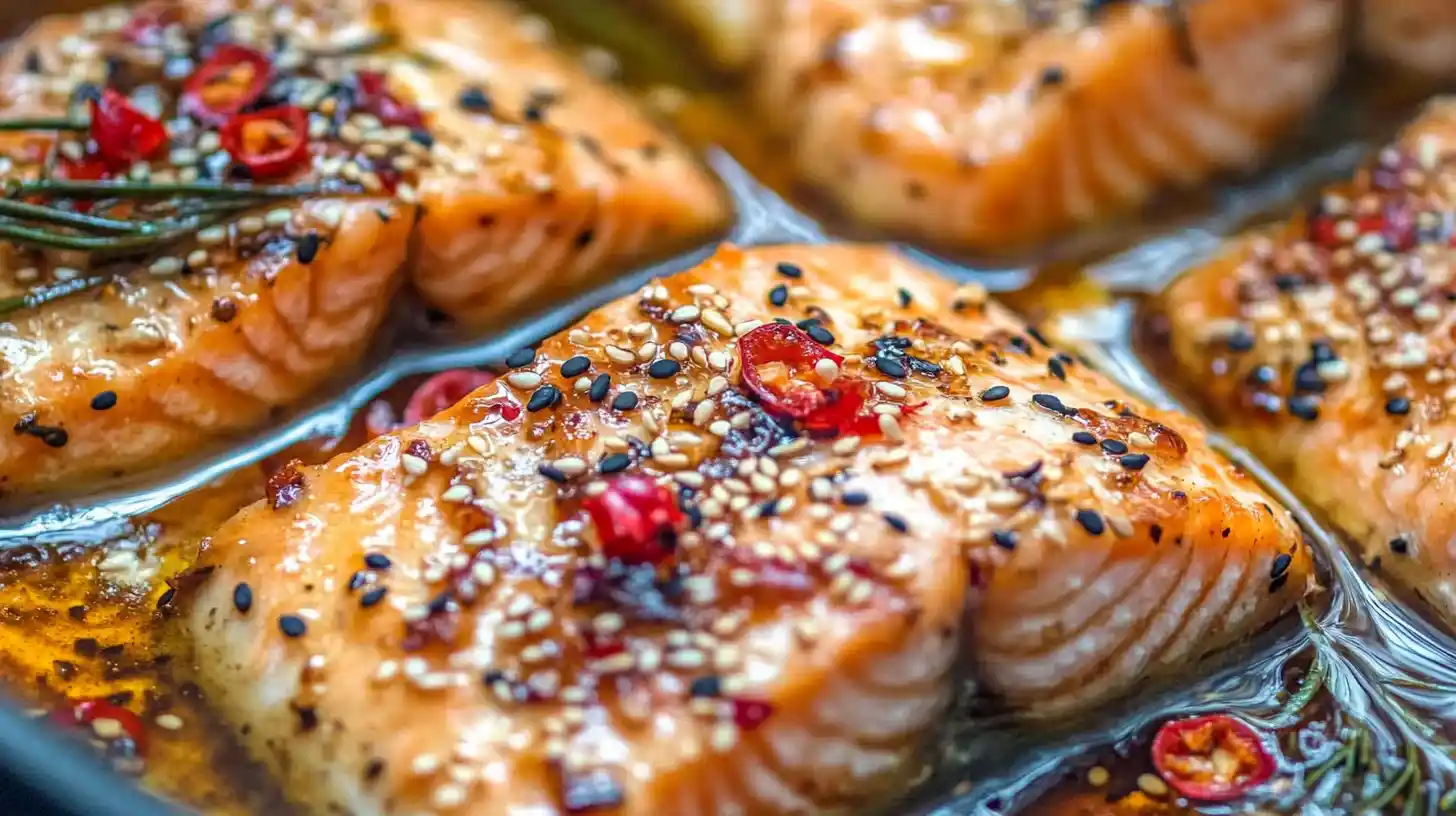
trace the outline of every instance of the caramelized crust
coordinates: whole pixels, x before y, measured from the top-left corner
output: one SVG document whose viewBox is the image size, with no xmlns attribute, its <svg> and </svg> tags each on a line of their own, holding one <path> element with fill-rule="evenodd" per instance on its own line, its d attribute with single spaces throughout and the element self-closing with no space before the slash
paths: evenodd
<svg viewBox="0 0 1456 816">
<path fill-rule="evenodd" d="M 1456 527 L 1449 465 L 1456 428 L 1449 411 L 1456 398 L 1452 310 L 1453 208 L 1456 204 L 1456 105 L 1438 100 L 1348 183 L 1329 188 L 1316 209 L 1233 240 L 1218 258 L 1192 271 L 1170 288 L 1160 304 L 1170 373 L 1211 417 L 1250 447 L 1352 539 L 1364 558 L 1433 604 L 1447 619 L 1456 614 L 1452 543 Z"/>
<path fill-rule="evenodd" d="M 512 372 L 423 424 L 384 436 L 321 467 L 288 467 L 271 480 L 270 499 L 247 508 L 209 538 L 188 616 L 202 685 L 213 703 L 310 811 L 578 812 L 593 808 L 637 814 L 856 812 L 908 783 L 916 750 L 946 710 L 956 656 L 965 655 L 997 693 L 1040 714 L 1077 713 L 1258 629 L 1288 609 L 1309 586 L 1312 565 L 1296 528 L 1253 482 L 1210 453 L 1196 424 L 1132 402 L 1119 389 L 968 286 L 962 289 L 882 249 L 836 246 L 724 249 L 697 269 L 650 285 L 511 360 Z M 806 434 L 801 423 L 771 412 L 742 367 L 745 338 L 775 319 L 791 320 L 807 354 L 826 343 L 843 361 L 813 371 L 843 393 L 863 385 L 868 398 L 848 433 Z M 655 477 L 687 516 L 664 563 L 626 566 L 582 507 L 617 486 L 624 473 Z"/>
</svg>

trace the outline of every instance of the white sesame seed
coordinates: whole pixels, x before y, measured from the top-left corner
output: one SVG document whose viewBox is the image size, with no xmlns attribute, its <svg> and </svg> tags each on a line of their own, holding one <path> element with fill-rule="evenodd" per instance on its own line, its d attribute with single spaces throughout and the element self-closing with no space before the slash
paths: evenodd
<svg viewBox="0 0 1456 816">
<path fill-rule="evenodd" d="M 734 326 L 730 324 L 722 313 L 714 309 L 708 309 L 701 312 L 700 317 L 703 324 L 713 331 L 724 336 L 732 336 L 734 333 Z"/>
<path fill-rule="evenodd" d="M 204 246 L 214 246 L 223 243 L 226 239 L 227 234 L 225 228 L 221 226 L 213 226 L 200 230 L 197 234 L 197 239 L 200 244 Z"/>
<path fill-rule="evenodd" d="M 1152 797 L 1163 797 L 1167 795 L 1169 790 L 1167 784 L 1159 777 L 1150 773 L 1143 773 L 1137 779 L 1138 787 L 1146 794 Z"/>
<path fill-rule="evenodd" d="M 840 368 L 838 363 L 832 359 L 826 357 L 819 360 L 815 365 L 815 373 L 822 381 L 831 383 L 839 377 L 840 372 Z"/>
<path fill-rule="evenodd" d="M 699 307 L 692 305 L 687 305 L 676 308 L 670 315 L 669 318 L 671 322 L 680 324 L 693 322 L 699 318 L 701 314 Z"/>
<path fill-rule="evenodd" d="M 894 399 L 902 399 L 907 395 L 907 391 L 902 387 L 896 384 L 882 381 L 876 383 L 876 390 L 885 396 Z"/>
<path fill-rule="evenodd" d="M 247 216 L 237 220 L 237 228 L 240 233 L 246 235 L 252 235 L 260 233 L 264 230 L 265 224 L 262 218 L 255 216 Z"/>
<path fill-rule="evenodd" d="M 630 365 L 636 363 L 636 356 L 633 352 L 618 346 L 608 344 L 605 351 L 609 359 L 613 362 L 623 365 Z"/>
<path fill-rule="evenodd" d="M 184 724 L 182 719 L 175 714 L 165 713 L 155 717 L 155 723 L 160 727 L 166 730 L 173 731 L 180 730 Z"/>
<path fill-rule="evenodd" d="M 473 496 L 473 490 L 469 485 L 461 484 L 457 484 L 450 487 L 440 495 L 441 500 L 448 503 L 462 503 L 470 500 Z"/>
<path fill-rule="evenodd" d="M 733 326 L 733 332 L 734 336 L 740 337 L 763 325 L 763 321 L 757 320 L 748 320 L 737 324 Z"/>
<path fill-rule="evenodd" d="M 57 266 L 52 271 L 52 276 L 59 281 L 68 281 L 80 277 L 82 273 L 78 270 L 74 268 L 63 266 Z"/>
<path fill-rule="evenodd" d="M 264 217 L 264 221 L 267 226 L 271 228 L 279 228 L 287 225 L 291 222 L 293 213 L 289 208 L 276 208 L 267 212 Z"/>
<path fill-rule="evenodd" d="M 158 277 L 167 277 L 175 275 L 181 272 L 184 266 L 183 260 L 179 258 L 170 256 L 159 258 L 150 265 L 148 270 L 151 275 Z"/>
<path fill-rule="evenodd" d="M 401 456 L 401 463 L 404 470 L 409 474 L 418 476 L 424 474 L 428 469 L 428 462 L 420 457 L 406 453 Z"/>
<path fill-rule="evenodd" d="M 857 436 L 847 436 L 835 441 L 831 448 L 834 454 L 843 456 L 852 454 L 858 449 L 861 439 Z"/>
<path fill-rule="evenodd" d="M 536 373 L 525 371 L 516 371 L 507 376 L 507 382 L 514 387 L 523 390 L 532 390 L 538 387 L 542 381 L 542 377 Z"/>
</svg>

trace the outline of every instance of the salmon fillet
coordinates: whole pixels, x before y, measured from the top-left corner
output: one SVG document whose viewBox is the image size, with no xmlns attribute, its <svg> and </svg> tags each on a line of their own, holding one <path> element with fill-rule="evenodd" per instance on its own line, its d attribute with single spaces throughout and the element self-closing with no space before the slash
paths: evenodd
<svg viewBox="0 0 1456 816">
<path fill-rule="evenodd" d="M 166 182 L 219 179 L 229 155 L 219 150 L 224 125 L 184 108 L 186 89 L 221 45 L 251 47 L 271 64 L 272 84 L 254 108 L 287 103 L 307 109 L 310 142 L 306 165 L 267 182 L 326 185 L 349 196 L 282 200 L 121 263 L 105 265 L 85 253 L 0 244 L 0 298 L 96 274 L 110 281 L 78 295 L 0 314 L 1 423 L 16 430 L 0 440 L 0 492 L 29 492 L 131 473 L 183 456 L 228 434 L 259 426 L 357 362 L 399 288 L 408 254 L 415 282 L 437 308 L 475 326 L 599 282 L 621 262 L 680 247 L 721 223 L 726 211 L 715 185 L 681 148 L 635 113 L 617 93 L 591 81 L 543 45 L 528 42 L 508 6 L 431 0 L 404 5 L 375 2 L 253 4 L 211 0 L 190 4 L 161 2 L 44 20 L 9 49 L 0 74 L 0 115 L 7 119 L 62 116 L 91 82 L 155 101 L 171 130 L 165 149 L 112 175 Z M 84 135 L 37 130 L 0 133 L 5 179 L 54 177 L 72 160 L 92 161 Z"/>
<path fill-rule="evenodd" d="M 1250 479 L 1214 456 L 1196 424 L 1140 405 L 1000 307 L 879 247 L 723 248 L 697 269 L 650 284 L 510 361 L 512 371 L 441 414 L 316 467 L 289 466 L 271 479 L 269 499 L 245 509 L 203 542 L 197 578 L 180 598 L 207 697 L 309 812 L 612 812 L 642 814 L 861 812 L 906 786 L 917 750 L 953 696 L 953 666 L 963 658 L 1010 703 L 1043 715 L 1080 712 L 1267 625 L 1307 591 L 1313 566 L 1296 527 Z"/>
<path fill-rule="evenodd" d="M 467 326 L 487 326 L 601 283 L 625 264 L 654 260 L 696 244 L 726 226 L 729 210 L 721 189 L 696 159 L 617 91 L 587 76 L 575 62 L 532 39 L 507 4 L 469 0 L 398 1 L 390 8 L 405 51 L 424 55 L 446 68 L 402 75 L 402 82 L 434 113 L 437 132 L 444 134 L 437 150 L 463 157 L 446 172 L 429 175 L 419 191 L 423 209 L 412 264 L 412 280 L 431 303 Z"/>
<path fill-rule="evenodd" d="M 386 194 L 284 200 L 245 211 L 195 234 L 112 264 L 85 252 L 0 243 L 0 299 L 97 276 L 109 282 L 33 308 L 9 308 L 0 317 L 0 453 L 0 493 L 27 493 L 130 473 L 189 454 L 227 434 L 256 427 L 353 364 L 365 349 L 400 281 L 415 208 Z M 0 119 L 62 116 L 83 82 L 107 83 L 108 63 L 116 76 L 109 86 L 131 91 L 156 80 L 152 56 L 128 45 L 121 32 L 129 12 L 115 9 L 103 14 L 45 19 L 10 46 L 0 67 Z M 84 155 L 84 137 L 39 130 L 0 134 L 0 176 L 8 182 L 58 174 L 55 165 Z M 179 128 L 167 149 L 120 174 L 164 183 L 212 179 L 199 161 L 198 143 L 219 138 Z M 352 152 L 339 139 L 323 136 L 310 145 L 318 161 Z M 319 177 L 305 169 L 277 182 L 314 184 Z M 317 29 L 327 33 L 348 24 L 344 18 L 321 17 Z M 168 106 L 177 84 L 166 83 L 161 100 Z"/>
<path fill-rule="evenodd" d="M 1429 601 L 1448 621 L 1456 619 L 1456 505 L 1449 462 L 1456 426 L 1449 414 L 1456 392 L 1451 386 L 1453 282 L 1452 226 L 1456 211 L 1456 101 L 1436 101 L 1348 183 L 1328 188 L 1318 208 L 1232 240 L 1216 259 L 1187 273 L 1167 291 L 1159 306 L 1168 371 L 1208 415 L 1256 453 L 1350 538 L 1367 562 Z"/>
<path fill-rule="evenodd" d="M 1021 250 L 1084 225 L 1135 211 L 1165 188 L 1198 186 L 1219 172 L 1251 168 L 1264 157 L 1273 140 L 1309 111 L 1332 82 L 1341 59 L 1342 0 L 1202 0 L 1198 2 L 1004 2 L 1000 0 L 783 0 L 756 5 L 763 23 L 749 35 L 739 16 L 705 20 L 704 38 L 713 43 L 747 38 L 741 48 L 752 49 L 758 111 L 783 139 L 799 177 L 847 215 L 876 227 L 953 249 L 989 253 Z M 679 16 L 700 19 L 710 7 L 678 1 Z"/>
<path fill-rule="evenodd" d="M 1456 5 L 1446 0 L 1365 0 L 1360 7 L 1360 42 L 1365 52 L 1376 59 L 1393 64 L 1417 74 L 1439 78 L 1456 77 Z"/>
</svg>

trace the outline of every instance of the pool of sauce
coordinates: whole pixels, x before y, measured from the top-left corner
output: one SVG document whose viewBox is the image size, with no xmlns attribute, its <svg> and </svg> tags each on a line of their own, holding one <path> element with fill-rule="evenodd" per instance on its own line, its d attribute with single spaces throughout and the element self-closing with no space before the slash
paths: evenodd
<svg viewBox="0 0 1456 816">
<path fill-rule="evenodd" d="M 1153 702 L 1133 701 L 1101 723 L 1029 730 L 968 704 L 961 723 L 952 728 L 933 774 L 905 810 L 942 813 L 1153 814 L 1195 812 L 1292 812 L 1313 801 L 1422 814 L 1456 809 L 1456 782 L 1442 710 L 1456 710 L 1456 676 L 1433 676 L 1432 665 L 1456 667 L 1456 647 L 1407 608 L 1369 584 L 1337 545 L 1322 545 L 1331 591 L 1312 601 L 1304 623 L 1239 656 L 1237 665 L 1214 665 Z M 19 704 L 37 717 L 52 717 L 78 700 L 103 698 L 138 715 L 144 733 L 144 751 L 104 729 L 62 728 L 91 743 L 119 771 L 164 797 L 205 812 L 222 814 L 289 813 L 266 776 L 241 753 L 186 677 L 187 649 L 169 625 L 169 581 L 187 570 L 204 535 L 261 494 L 269 470 L 292 458 L 318 463 L 365 440 L 362 420 L 341 438 L 313 440 L 254 467 L 243 469 L 129 524 L 122 534 L 0 549 L 0 681 Z M 742 106 L 719 80 L 686 59 L 670 31 L 592 4 L 561 0 L 537 0 L 558 34 L 604 74 L 622 79 L 696 146 L 723 148 L 767 187 L 803 204 L 813 197 L 794 189 L 781 151 L 743 125 Z M 1172 716 L 1224 711 L 1262 720 L 1279 768 L 1271 781 L 1254 792 L 1255 809 L 1232 805 L 1201 807 L 1180 798 L 1157 778 L 1148 749 L 1157 725 Z M 1004 300 L 1033 319 L 1104 310 L 1130 294 L 1091 271 L 1075 252 L 1032 273 L 979 275 Z M 1398 123 L 1407 94 L 1382 89 L 1353 120 Z M 0 38 L 11 35 L 31 16 L 12 4 L 0 4 Z M 383 398 L 397 411 L 419 378 L 393 387 Z M 86 0 L 52 0 L 47 12 L 73 11 L 96 5 Z M 1385 133 L 1354 128 L 1346 135 L 1379 137 Z M 1181 205 L 1192 214 L 1209 203 L 1202 199 Z M 1016 753 L 997 741 L 1014 733 Z M 1177 235 L 1159 240 L 1176 252 Z M 1131 246 L 1136 232 L 1113 242 Z"/>
</svg>

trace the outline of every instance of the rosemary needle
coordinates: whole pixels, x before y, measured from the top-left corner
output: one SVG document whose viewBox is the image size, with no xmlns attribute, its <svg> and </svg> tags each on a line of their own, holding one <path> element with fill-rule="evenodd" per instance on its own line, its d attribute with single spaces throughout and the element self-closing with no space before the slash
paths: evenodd
<svg viewBox="0 0 1456 816">
<path fill-rule="evenodd" d="M 91 236 L 63 233 L 9 223 L 0 222 L 0 238 L 22 245 L 45 249 L 59 249 L 74 250 L 105 254 L 122 254 L 142 251 L 193 235 L 200 229 L 222 220 L 219 215 L 167 223 L 168 230 L 145 233 L 117 236 Z"/>
<path fill-rule="evenodd" d="M 274 199 L 279 198 L 297 198 L 332 194 L 316 186 L 259 185 L 245 184 L 220 184 L 201 182 L 160 184 L 145 182 L 81 181 L 44 179 L 13 183 L 6 189 L 9 196 L 47 194 L 64 198 L 83 198 L 154 199 L 181 196 L 192 196 L 211 199 L 242 198 Z M 341 190 L 334 194 L 346 194 L 351 191 Z"/>
<path fill-rule="evenodd" d="M 77 131 L 89 129 L 89 122 L 65 118 L 40 118 L 24 119 L 18 119 L 0 120 L 0 131 L 37 131 L 44 130 Z"/>
<path fill-rule="evenodd" d="M 0 316 L 26 309 L 31 309 L 68 296 L 99 287 L 113 278 L 103 276 L 80 278 L 47 286 L 38 287 L 27 292 L 23 295 L 0 299 Z"/>
<path fill-rule="evenodd" d="M 34 221 L 73 227 L 85 231 L 93 231 L 119 233 L 146 233 L 154 231 L 154 227 L 145 222 L 118 220 L 94 216 L 67 210 L 8 199 L 0 199 L 0 216 L 10 216 L 21 221 Z"/>
</svg>

